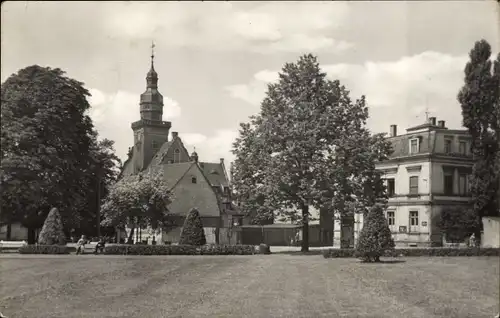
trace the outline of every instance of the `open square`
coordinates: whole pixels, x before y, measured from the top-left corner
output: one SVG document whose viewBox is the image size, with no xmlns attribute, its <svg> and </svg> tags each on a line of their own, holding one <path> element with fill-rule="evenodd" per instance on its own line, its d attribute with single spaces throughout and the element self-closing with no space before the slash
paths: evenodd
<svg viewBox="0 0 500 318">
<path fill-rule="evenodd" d="M 425 258 L 406 258 L 401 263 L 363 264 L 354 259 L 325 259 L 320 256 L 271 255 L 267 256 L 157 256 L 139 257 L 77 255 L 61 256 L 37 256 L 1 255 L 0 260 L 0 311 L 9 318 L 52 317 L 222 317 L 453 317 L 491 318 L 497 314 L 499 298 L 499 259 L 495 257 Z"/>
</svg>

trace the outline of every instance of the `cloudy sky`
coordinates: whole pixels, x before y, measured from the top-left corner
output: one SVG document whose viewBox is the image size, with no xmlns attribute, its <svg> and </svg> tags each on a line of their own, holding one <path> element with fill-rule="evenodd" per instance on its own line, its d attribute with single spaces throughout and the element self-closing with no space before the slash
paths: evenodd
<svg viewBox="0 0 500 318">
<path fill-rule="evenodd" d="M 129 124 L 139 118 L 139 96 L 145 89 L 145 77 L 148 70 L 151 40 L 156 42 L 155 68 L 159 74 L 159 88 L 165 98 L 164 119 L 172 122 L 172 131 L 178 131 L 190 152 L 195 147 L 202 161 L 232 160 L 231 145 L 237 134 L 238 124 L 257 112 L 268 83 L 274 80 L 284 63 L 296 61 L 301 54 L 310 53 L 317 55 L 322 66 L 331 78 L 338 79 L 350 89 L 354 99 L 365 93 L 370 109 L 370 128 L 375 132 L 387 132 L 390 124 L 397 124 L 400 131 L 425 119 L 426 105 L 432 115 L 444 120 L 451 129 L 461 127 L 460 108 L 455 98 L 463 80 L 463 70 L 469 52 L 475 41 L 484 38 L 492 45 L 495 55 L 500 45 L 500 10 L 496 1 L 322 2 L 26 2 L 2 2 L 1 19 L 1 82 L 19 69 L 33 64 L 62 68 L 71 77 L 83 82 L 93 95 L 91 116 L 101 136 L 115 140 L 117 153 L 123 160 L 134 138 Z"/>
</svg>

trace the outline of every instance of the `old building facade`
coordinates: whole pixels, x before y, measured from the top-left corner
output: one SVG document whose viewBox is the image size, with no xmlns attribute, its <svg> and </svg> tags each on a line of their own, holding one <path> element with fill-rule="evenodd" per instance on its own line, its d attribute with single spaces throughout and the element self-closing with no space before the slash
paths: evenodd
<svg viewBox="0 0 500 318">
<path fill-rule="evenodd" d="M 443 120 L 436 122 L 436 117 L 430 117 L 426 123 L 407 129 L 405 134 L 398 135 L 396 125 L 391 125 L 390 141 L 394 151 L 389 160 L 380 163 L 376 166 L 383 174 L 386 184 L 389 197 L 389 202 L 386 217 L 395 241 L 397 245 L 410 246 L 437 246 L 442 244 L 443 239 L 439 226 L 440 213 L 445 207 L 469 205 L 471 201 L 469 190 L 469 180 L 472 172 L 473 160 L 470 149 L 471 143 L 471 138 L 467 130 L 453 130 L 447 128 Z"/>
</svg>

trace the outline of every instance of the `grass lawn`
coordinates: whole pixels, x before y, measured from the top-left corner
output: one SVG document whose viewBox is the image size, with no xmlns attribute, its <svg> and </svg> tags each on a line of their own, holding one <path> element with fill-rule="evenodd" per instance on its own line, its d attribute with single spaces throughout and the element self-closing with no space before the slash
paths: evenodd
<svg viewBox="0 0 500 318">
<path fill-rule="evenodd" d="M 353 259 L 325 259 L 321 256 L 272 255 L 246 256 L 159 256 L 139 257 L 76 255 L 60 256 L 13 255 L 0 255 L 0 311 L 9 318 L 52 317 L 135 317 L 150 318 L 173 317 L 389 317 L 457 317 L 492 318 L 497 314 L 499 302 L 499 258 L 492 257 L 428 258 L 406 258 L 404 263 L 362 264 Z"/>
</svg>

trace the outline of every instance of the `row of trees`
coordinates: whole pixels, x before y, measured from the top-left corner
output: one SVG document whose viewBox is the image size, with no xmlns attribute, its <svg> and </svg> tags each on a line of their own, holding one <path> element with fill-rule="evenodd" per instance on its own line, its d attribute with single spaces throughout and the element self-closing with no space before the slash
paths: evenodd
<svg viewBox="0 0 500 318">
<path fill-rule="evenodd" d="M 67 235 L 74 228 L 87 233 L 96 233 L 99 198 L 106 196 L 110 185 L 116 180 L 119 170 L 120 160 L 114 153 L 113 142 L 107 139 L 99 140 L 88 113 L 90 106 L 87 99 L 90 95 L 81 83 L 65 76 L 63 70 L 41 67 L 36 65 L 22 69 L 8 78 L 1 86 L 1 156 L 0 185 L 2 190 L 0 198 L 1 208 L 0 223 L 8 223 L 20 222 L 29 229 L 29 242 L 34 243 L 34 229 L 41 227 L 51 207 L 58 206 Z"/>
<path fill-rule="evenodd" d="M 242 211 L 254 216 L 254 222 L 261 224 L 277 218 L 301 223 L 303 227 L 302 251 L 307 251 L 309 247 L 308 236 L 310 208 L 336 210 L 341 217 L 357 212 L 365 212 L 376 203 L 386 203 L 384 186 L 379 174 L 375 169 L 375 162 L 387 159 L 391 152 L 391 147 L 382 134 L 372 135 L 366 126 L 368 111 L 364 96 L 353 101 L 348 90 L 338 81 L 329 80 L 321 70 L 315 56 L 310 54 L 300 57 L 297 63 L 286 63 L 279 75 L 279 81 L 268 86 L 267 94 L 261 105 L 260 113 L 252 117 L 249 123 L 241 124 L 240 134 L 233 146 L 233 152 L 236 157 L 231 173 L 236 197 L 241 203 Z"/>
</svg>

